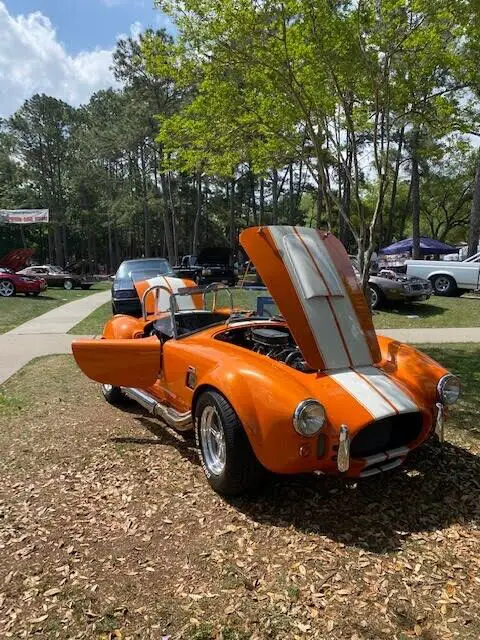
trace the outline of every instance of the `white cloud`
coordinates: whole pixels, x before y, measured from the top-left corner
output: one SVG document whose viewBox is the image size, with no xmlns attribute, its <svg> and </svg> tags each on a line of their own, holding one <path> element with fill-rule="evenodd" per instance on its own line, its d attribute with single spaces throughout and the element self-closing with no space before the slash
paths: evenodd
<svg viewBox="0 0 480 640">
<path fill-rule="evenodd" d="M 40 12 L 14 16 L 10 14 L 4 3 L 0 1 L 0 117 L 7 117 L 22 105 L 23 101 L 35 93 L 46 93 L 76 105 L 87 102 L 93 92 L 116 85 L 111 69 L 113 49 L 97 49 L 90 51 L 85 51 L 73 56 L 68 54 L 64 46 L 58 41 L 56 32 L 50 20 Z"/>
</svg>

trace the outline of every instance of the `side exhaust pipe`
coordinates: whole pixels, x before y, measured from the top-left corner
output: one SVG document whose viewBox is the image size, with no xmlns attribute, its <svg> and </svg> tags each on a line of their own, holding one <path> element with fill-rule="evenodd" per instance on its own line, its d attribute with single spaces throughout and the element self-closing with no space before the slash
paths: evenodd
<svg viewBox="0 0 480 640">
<path fill-rule="evenodd" d="M 181 414 L 171 407 L 168 407 L 158 402 L 154 397 L 142 390 L 135 388 L 122 387 L 122 391 L 126 396 L 135 401 L 153 415 L 167 423 L 167 425 L 179 431 L 190 431 L 193 427 L 192 417 L 190 411 Z"/>
</svg>

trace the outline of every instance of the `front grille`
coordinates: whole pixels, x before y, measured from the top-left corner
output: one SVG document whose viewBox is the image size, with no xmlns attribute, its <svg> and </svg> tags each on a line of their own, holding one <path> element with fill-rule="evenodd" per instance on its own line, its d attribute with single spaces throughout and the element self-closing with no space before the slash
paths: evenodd
<svg viewBox="0 0 480 640">
<path fill-rule="evenodd" d="M 351 458 L 362 458 L 407 445 L 416 439 L 421 433 L 423 420 L 421 413 L 417 412 L 400 414 L 385 418 L 369 424 L 355 435 L 352 439 L 350 447 Z"/>
<path fill-rule="evenodd" d="M 411 287 L 413 291 L 422 291 L 424 287 L 422 284 L 412 284 Z"/>
</svg>

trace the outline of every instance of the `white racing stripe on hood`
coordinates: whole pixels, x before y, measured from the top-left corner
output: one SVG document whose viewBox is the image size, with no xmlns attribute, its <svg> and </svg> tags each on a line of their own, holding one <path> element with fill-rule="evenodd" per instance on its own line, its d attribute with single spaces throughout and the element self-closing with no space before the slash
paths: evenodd
<svg viewBox="0 0 480 640">
<path fill-rule="evenodd" d="M 280 253 L 293 285 L 298 294 L 305 316 L 308 322 L 323 361 L 328 368 L 344 368 L 349 366 L 349 359 L 344 347 L 329 304 L 327 298 L 327 289 L 313 266 L 307 253 L 298 238 L 283 227 L 271 227 L 269 230 L 277 248 Z M 286 232 L 289 240 L 285 243 Z"/>
<path fill-rule="evenodd" d="M 328 375 L 332 378 L 350 395 L 370 413 L 375 420 L 394 415 L 397 413 L 394 407 L 385 399 L 364 379 L 355 371 L 350 370 L 342 371 L 327 371 Z"/>
<path fill-rule="evenodd" d="M 399 413 L 406 413 L 419 411 L 414 401 L 405 393 L 397 383 L 375 367 L 360 367 L 355 370 L 367 379 L 381 394 L 389 399 L 395 406 Z"/>
<path fill-rule="evenodd" d="M 296 227 L 296 233 L 289 227 L 269 227 L 270 232 L 301 302 L 304 313 L 320 353 L 327 369 L 343 369 L 352 366 L 364 366 L 373 364 L 372 356 L 363 331 L 350 299 L 335 265 L 316 230 Z"/>
<path fill-rule="evenodd" d="M 149 287 L 156 286 L 163 286 L 170 290 L 173 293 L 177 293 L 179 289 L 187 287 L 183 279 L 167 276 L 157 276 L 157 277 L 147 280 Z M 180 311 L 196 309 L 192 296 L 188 295 L 183 295 L 176 298 L 178 306 Z M 170 305 L 170 297 L 165 290 L 160 290 L 157 309 L 160 313 L 168 310 Z"/>
<path fill-rule="evenodd" d="M 401 413 L 417 412 L 419 410 L 417 406 L 394 381 L 374 367 L 363 367 L 355 370 L 333 371 L 327 372 L 332 378 L 377 420 Z"/>
</svg>

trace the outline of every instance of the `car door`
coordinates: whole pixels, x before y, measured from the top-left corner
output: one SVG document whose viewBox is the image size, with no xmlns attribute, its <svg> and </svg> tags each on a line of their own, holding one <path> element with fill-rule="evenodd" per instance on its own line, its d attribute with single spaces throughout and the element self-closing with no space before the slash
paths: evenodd
<svg viewBox="0 0 480 640">
<path fill-rule="evenodd" d="M 108 384 L 118 387 L 129 387 L 145 389 L 155 384 L 160 373 L 162 345 L 156 336 L 146 338 L 132 339 L 103 339 L 75 340 L 72 344 L 72 352 L 79 367 L 90 379 L 103 384 Z"/>
</svg>

